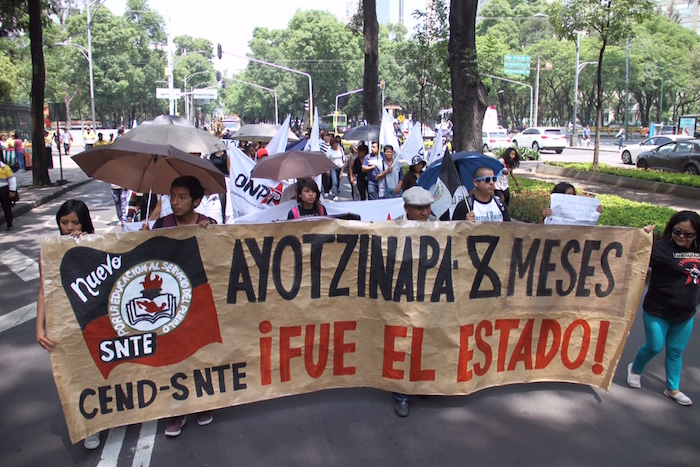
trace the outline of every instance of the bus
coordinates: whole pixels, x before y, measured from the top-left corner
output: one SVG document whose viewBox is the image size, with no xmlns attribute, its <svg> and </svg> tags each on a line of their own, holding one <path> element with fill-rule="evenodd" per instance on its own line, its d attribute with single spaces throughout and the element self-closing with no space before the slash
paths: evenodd
<svg viewBox="0 0 700 467">
<path fill-rule="evenodd" d="M 677 130 L 677 134 L 686 134 L 692 136 L 696 138 L 700 138 L 700 114 L 691 114 L 687 115 L 681 115 L 678 120 Z"/>
<path fill-rule="evenodd" d="M 347 126 L 347 115 L 338 113 L 324 115 L 321 120 L 325 125 L 335 133 L 337 133 L 340 128 L 345 129 Z"/>
</svg>

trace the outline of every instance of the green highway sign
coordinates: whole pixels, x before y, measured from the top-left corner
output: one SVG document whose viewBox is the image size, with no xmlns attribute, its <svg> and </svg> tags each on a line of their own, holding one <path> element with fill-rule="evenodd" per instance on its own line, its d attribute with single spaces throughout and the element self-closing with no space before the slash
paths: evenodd
<svg viewBox="0 0 700 467">
<path fill-rule="evenodd" d="M 504 55 L 504 73 L 507 74 L 517 75 L 521 75 L 530 76 L 530 61 L 531 57 L 522 55 Z"/>
</svg>

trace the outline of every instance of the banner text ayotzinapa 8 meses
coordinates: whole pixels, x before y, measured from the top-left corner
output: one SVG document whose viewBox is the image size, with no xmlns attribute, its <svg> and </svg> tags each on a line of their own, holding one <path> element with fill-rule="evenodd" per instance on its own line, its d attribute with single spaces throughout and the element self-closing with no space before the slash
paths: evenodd
<svg viewBox="0 0 700 467">
<path fill-rule="evenodd" d="M 389 222 L 369 223 L 323 220 L 237 226 L 190 227 L 149 232 L 46 239 L 41 250 L 49 336 L 56 344 L 50 358 L 72 441 L 110 427 L 330 388 L 366 386 L 412 394 L 467 394 L 489 386 L 538 381 L 568 381 L 609 388 L 640 298 L 650 253 L 651 237 L 635 229 L 503 224 Z"/>
</svg>

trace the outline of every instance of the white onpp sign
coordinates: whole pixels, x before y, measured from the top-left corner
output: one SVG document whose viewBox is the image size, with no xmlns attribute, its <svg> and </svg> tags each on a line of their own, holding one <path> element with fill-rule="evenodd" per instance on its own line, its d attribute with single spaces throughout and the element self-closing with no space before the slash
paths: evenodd
<svg viewBox="0 0 700 467">
<path fill-rule="evenodd" d="M 179 89 L 172 89 L 172 98 L 169 88 L 156 88 L 156 98 L 161 99 L 179 99 L 182 95 L 182 91 Z"/>
</svg>

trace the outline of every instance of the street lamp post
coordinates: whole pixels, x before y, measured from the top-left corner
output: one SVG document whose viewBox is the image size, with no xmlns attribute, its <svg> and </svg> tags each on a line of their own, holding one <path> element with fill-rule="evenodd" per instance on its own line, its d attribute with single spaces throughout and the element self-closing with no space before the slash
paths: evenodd
<svg viewBox="0 0 700 467">
<path fill-rule="evenodd" d="M 312 122 L 313 120 L 313 102 L 312 79 L 310 74 L 304 72 L 279 65 L 275 63 L 268 62 L 250 57 L 237 55 L 232 53 L 226 52 L 221 51 L 221 53 L 231 56 L 251 61 L 290 72 L 302 75 L 307 77 L 309 82 L 309 121 Z M 220 43 L 218 49 L 221 50 Z"/>
<path fill-rule="evenodd" d="M 187 84 L 190 78 L 191 78 L 197 75 L 204 74 L 210 74 L 210 71 L 206 70 L 205 71 L 201 71 L 191 74 L 184 79 L 184 89 L 186 92 L 187 88 Z M 189 123 L 190 119 L 190 112 L 187 98 L 185 98 L 184 102 L 186 119 Z"/>
<path fill-rule="evenodd" d="M 95 116 L 95 108 L 94 85 L 93 60 L 92 59 L 91 34 L 92 18 L 90 11 L 91 0 L 86 0 L 86 10 L 87 32 L 88 45 L 87 49 L 89 70 L 90 89 L 91 101 L 91 109 L 92 125 L 96 127 Z M 97 8 L 93 13 L 94 14 L 104 3 L 104 1 L 99 4 Z"/>
<path fill-rule="evenodd" d="M 338 106 L 339 101 L 339 97 L 341 97 L 364 91 L 363 90 L 363 88 L 359 88 L 359 89 L 354 90 L 343 93 L 336 95 L 335 100 L 335 112 L 336 116 L 338 113 L 338 109 L 339 105 Z"/>
<path fill-rule="evenodd" d="M 274 93 L 275 109 L 275 125 L 279 125 L 278 118 L 278 96 L 276 90 L 269 88 L 253 83 L 234 78 L 231 78 L 231 80 L 262 89 L 273 92 Z"/>
<path fill-rule="evenodd" d="M 482 75 L 489 77 L 493 79 L 496 79 L 516 84 L 528 87 L 530 90 L 530 106 L 529 123 L 528 121 L 529 126 L 534 126 L 532 125 L 533 119 L 533 87 L 529 84 L 517 81 L 504 78 L 482 73 Z"/>
</svg>

